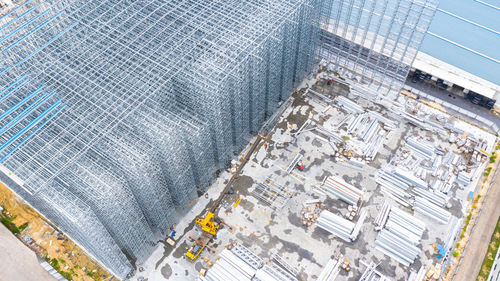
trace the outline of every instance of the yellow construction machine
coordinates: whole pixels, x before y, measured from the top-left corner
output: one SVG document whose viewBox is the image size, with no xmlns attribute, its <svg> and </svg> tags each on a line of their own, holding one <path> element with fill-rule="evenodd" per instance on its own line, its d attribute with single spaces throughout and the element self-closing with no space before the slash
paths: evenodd
<svg viewBox="0 0 500 281">
<path fill-rule="evenodd" d="M 218 208 L 225 195 L 234 181 L 236 177 L 244 166 L 248 161 L 251 155 L 255 150 L 261 140 L 266 138 L 259 134 L 258 134 L 257 138 L 249 150 L 243 158 L 241 163 L 233 175 L 220 194 L 217 200 L 213 204 L 204 217 L 195 219 L 195 222 L 201 229 L 203 233 L 201 237 L 197 239 L 193 238 L 194 242 L 185 254 L 188 259 L 193 262 L 198 258 L 205 247 L 209 247 L 207 244 L 217 233 L 221 226 L 221 222 L 215 216 L 216 209 Z"/>
</svg>

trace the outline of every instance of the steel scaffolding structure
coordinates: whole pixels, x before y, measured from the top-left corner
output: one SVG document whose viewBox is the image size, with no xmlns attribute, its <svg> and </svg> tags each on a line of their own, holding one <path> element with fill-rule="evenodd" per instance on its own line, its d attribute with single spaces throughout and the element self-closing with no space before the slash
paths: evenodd
<svg viewBox="0 0 500 281">
<path fill-rule="evenodd" d="M 236 152 L 245 146 L 250 135 L 255 133 L 322 57 L 345 69 L 350 69 L 374 85 L 385 84 L 396 86 L 407 73 L 433 13 L 434 1 L 404 0 L 397 1 L 353 0 L 157 0 L 132 1 L 100 0 L 18 0 L 0 16 L 0 179 L 92 255 L 119 278 L 124 278 L 133 270 L 132 263 L 142 263 L 150 254 L 158 235 L 166 232 L 213 181 L 218 170 L 224 167 Z"/>
<path fill-rule="evenodd" d="M 317 62 L 316 58 L 319 18 L 322 1 L 306 0 L 198 0 L 150 1 L 28 0 L 24 2 L 13 1 L 15 5 L 0 18 L 0 178 L 13 190 L 85 249 L 118 277 L 125 278 L 132 270 L 131 262 L 141 263 L 151 254 L 157 234 L 166 232 L 215 178 L 216 170 L 223 168 L 238 150 L 246 144 L 249 135 L 256 132 L 281 101 L 285 100 Z"/>
<path fill-rule="evenodd" d="M 325 0 L 325 7 L 322 11 L 320 43 L 320 55 L 336 71 L 342 76 L 347 76 L 351 79 L 366 85 L 370 92 L 383 95 L 392 92 L 399 92 L 402 87 L 434 15 L 438 4 L 437 0 Z"/>
</svg>

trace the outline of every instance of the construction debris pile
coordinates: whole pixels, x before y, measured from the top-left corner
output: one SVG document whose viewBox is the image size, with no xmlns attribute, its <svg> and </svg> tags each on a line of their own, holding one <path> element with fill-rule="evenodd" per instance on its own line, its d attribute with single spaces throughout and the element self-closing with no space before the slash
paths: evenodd
<svg viewBox="0 0 500 281">
<path fill-rule="evenodd" d="M 385 202 L 375 221 L 376 229 L 380 231 L 377 236 L 375 242 L 376 248 L 385 254 L 405 265 L 408 266 L 413 263 L 421 251 L 419 247 L 422 236 L 426 228 L 425 224 L 423 222 L 402 210 L 392 206 L 387 202 Z"/>
<path fill-rule="evenodd" d="M 318 218 L 321 211 L 325 208 L 325 204 L 319 203 L 321 201 L 317 200 L 311 200 L 303 203 L 303 208 L 301 212 L 302 218 L 302 224 L 307 226 L 311 226 Z"/>
<path fill-rule="evenodd" d="M 221 252 L 214 265 L 206 271 L 202 271 L 202 274 L 198 277 L 197 281 L 225 281 L 229 280 L 248 281 L 299 281 L 295 276 L 299 273 L 277 255 L 273 255 L 271 261 L 265 262 L 247 248 L 240 244 L 235 244 L 231 250 L 225 249 Z"/>
</svg>

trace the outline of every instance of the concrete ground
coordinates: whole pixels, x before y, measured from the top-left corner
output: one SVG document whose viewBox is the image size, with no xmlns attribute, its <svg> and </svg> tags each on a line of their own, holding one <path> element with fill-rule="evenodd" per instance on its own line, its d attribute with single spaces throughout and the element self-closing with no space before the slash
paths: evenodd
<svg viewBox="0 0 500 281">
<path fill-rule="evenodd" d="M 208 267 L 205 258 L 213 262 L 224 248 L 234 242 L 241 243 L 263 259 L 267 259 L 276 253 L 298 271 L 298 280 L 314 280 L 331 257 L 340 253 L 351 262 L 352 270 L 348 273 L 343 271 L 336 281 L 353 281 L 358 279 L 366 268 L 364 264 L 372 261 L 378 264 L 377 270 L 393 280 L 406 280 L 411 271 L 417 271 L 422 265 L 429 266 L 442 262 L 434 256 L 433 242 L 444 243 L 451 229 L 451 225 L 443 225 L 418 213 L 413 215 L 424 222 L 427 228 L 422 238 L 420 247 L 422 251 L 416 261 L 407 268 L 374 248 L 374 242 L 377 235 L 373 223 L 382 205 L 387 198 L 375 181 L 376 172 L 387 164 L 406 136 L 419 134 L 451 150 L 456 150 L 447 141 L 445 136 L 423 130 L 408 123 L 382 106 L 352 95 L 342 85 L 327 86 L 324 80 L 317 83 L 313 80 L 304 84 L 330 98 L 339 95 L 346 96 L 366 109 L 379 112 L 385 117 L 399 122 L 397 128 L 387 134 L 376 158 L 362 169 L 331 157 L 332 150 L 329 144 L 318 139 L 314 132 L 305 130 L 297 139 L 292 134 L 309 119 L 314 124 L 334 129 L 348 115 L 335 106 L 329 108 L 325 102 L 309 94 L 304 96 L 305 88 L 296 93 L 293 105 L 283 113 L 282 118 L 266 142 L 260 144 L 232 186 L 234 192 L 226 196 L 216 214 L 234 229 L 222 228 L 210 245 L 215 249 L 215 254 L 205 250 L 193 265 L 183 257 L 191 242 L 186 238 L 190 235 L 197 237 L 201 234 L 193 222 L 196 217 L 203 216 L 231 176 L 229 171 L 222 173 L 216 182 L 196 204 L 177 226 L 176 246 L 172 247 L 161 241 L 158 248 L 144 264 L 138 265 L 140 271 L 131 279 L 152 281 L 169 280 L 195 280 L 200 269 Z M 356 242 L 348 243 L 314 225 L 309 226 L 303 225 L 301 215 L 303 202 L 313 199 L 319 199 L 329 211 L 341 215 L 347 212 L 347 204 L 333 197 L 316 192 L 326 175 L 338 176 L 349 183 L 365 190 L 362 207 L 369 213 Z M 269 205 L 255 194 L 256 185 L 268 181 L 271 185 L 283 187 L 285 196 L 279 198 Z M 450 211 L 455 221 L 462 218 L 467 192 L 464 188 L 454 188 Z M 288 174 L 284 170 L 298 153 L 304 155 L 305 169 Z"/>
<path fill-rule="evenodd" d="M 484 206 L 473 233 L 470 238 L 470 242 L 465 253 L 458 271 L 455 277 L 454 281 L 467 281 L 476 280 L 481 268 L 484 256 L 486 255 L 491 238 L 500 214 L 499 201 L 500 203 L 500 173 L 496 175 L 496 179 Z"/>
<path fill-rule="evenodd" d="M 52 281 L 57 280 L 52 276 L 46 270 L 41 267 L 35 254 L 12 234 L 3 224 L 0 224 L 0 280 L 32 281 L 34 280 L 39 281 Z"/>
<path fill-rule="evenodd" d="M 411 78 L 407 78 L 406 84 L 425 93 L 433 96 L 442 100 L 450 103 L 454 105 L 468 110 L 493 122 L 500 127 L 500 117 L 493 114 L 486 108 L 473 104 L 468 100 L 462 97 L 449 92 L 445 90 L 441 89 L 434 85 L 420 81 L 416 83 L 411 82 Z"/>
</svg>

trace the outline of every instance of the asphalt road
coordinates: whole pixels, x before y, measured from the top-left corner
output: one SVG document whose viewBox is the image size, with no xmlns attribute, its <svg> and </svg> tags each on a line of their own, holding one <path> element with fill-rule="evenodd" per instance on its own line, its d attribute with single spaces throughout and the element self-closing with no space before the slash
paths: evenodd
<svg viewBox="0 0 500 281">
<path fill-rule="evenodd" d="M 498 219 L 500 215 L 500 209 L 498 205 L 500 201 L 500 173 L 498 173 L 496 177 L 495 182 L 486 201 L 475 228 L 470 238 L 470 241 L 454 281 L 471 281 L 476 280 L 481 268 L 483 260 L 488 248 L 490 240 L 495 228 Z"/>
</svg>

